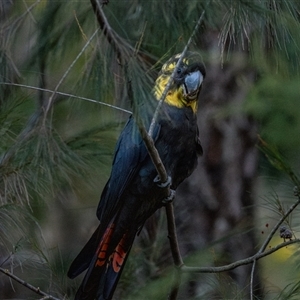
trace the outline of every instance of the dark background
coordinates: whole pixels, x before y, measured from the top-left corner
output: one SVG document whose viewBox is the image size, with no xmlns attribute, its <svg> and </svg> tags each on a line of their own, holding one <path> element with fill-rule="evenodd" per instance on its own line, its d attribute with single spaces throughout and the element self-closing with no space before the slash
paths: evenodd
<svg viewBox="0 0 300 300">
<path fill-rule="evenodd" d="M 133 100 L 135 105 L 147 100 L 156 75 L 162 64 L 172 55 L 182 51 L 201 14 L 205 10 L 203 21 L 189 49 L 200 53 L 206 66 L 207 73 L 199 104 L 198 122 L 204 153 L 195 172 L 178 190 L 174 204 L 180 248 L 185 262 L 192 266 L 221 266 L 253 255 L 284 211 L 293 201 L 293 184 L 283 172 L 276 170 L 257 146 L 258 134 L 269 144 L 276 148 L 296 172 L 299 165 L 300 129 L 299 94 L 299 48 L 300 44 L 299 1 L 179 1 L 112 0 L 102 8 L 111 29 L 100 28 L 92 40 L 91 36 L 100 27 L 90 1 L 25 1 L 2 0 L 0 6 L 0 266 L 46 292 L 58 297 L 72 298 L 81 278 L 71 281 L 65 276 L 69 265 L 98 224 L 95 213 L 101 191 L 108 177 L 115 143 L 129 114 L 101 104 L 105 102 L 131 111 L 132 105 L 126 94 L 126 83 L 131 80 L 135 96 Z M 166 299 L 173 273 L 171 256 L 167 236 L 165 211 L 161 210 L 146 223 L 143 231 L 136 240 L 116 293 L 116 299 Z M 251 266 L 244 266 L 229 272 L 218 274 L 187 274 L 182 278 L 179 299 L 249 299 Z M 261 299 L 283 299 L 297 283 L 297 258 L 292 256 L 297 250 L 297 246 L 290 246 L 258 262 L 254 278 L 254 295 Z M 40 299 L 34 293 L 0 273 L 0 299 Z M 296 212 L 286 222 L 297 236 L 298 217 Z M 271 247 L 281 242 L 279 235 L 271 241 Z M 53 94 L 43 89 L 66 93 L 71 95 Z M 95 103 L 75 97 L 91 98 Z"/>
</svg>

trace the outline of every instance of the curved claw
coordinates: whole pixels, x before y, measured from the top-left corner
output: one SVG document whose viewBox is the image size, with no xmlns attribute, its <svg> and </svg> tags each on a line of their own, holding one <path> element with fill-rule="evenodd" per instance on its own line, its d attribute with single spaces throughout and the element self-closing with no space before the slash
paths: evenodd
<svg viewBox="0 0 300 300">
<path fill-rule="evenodd" d="M 166 182 L 161 182 L 159 175 L 158 175 L 154 178 L 153 182 L 156 183 L 159 188 L 165 188 L 170 187 L 172 183 L 172 179 L 169 175 Z M 163 205 L 164 205 L 173 201 L 175 197 L 175 190 L 170 189 L 170 193 L 168 197 L 164 198 L 162 201 Z"/>
<path fill-rule="evenodd" d="M 158 175 L 154 178 L 153 182 L 157 184 L 157 186 L 161 188 L 165 188 L 171 185 L 172 183 L 172 179 L 169 175 L 166 182 L 161 182 L 159 175 Z"/>
<path fill-rule="evenodd" d="M 163 204 L 167 204 L 172 202 L 174 200 L 176 192 L 175 190 L 170 189 L 170 193 L 168 197 L 163 199 L 162 202 Z"/>
</svg>

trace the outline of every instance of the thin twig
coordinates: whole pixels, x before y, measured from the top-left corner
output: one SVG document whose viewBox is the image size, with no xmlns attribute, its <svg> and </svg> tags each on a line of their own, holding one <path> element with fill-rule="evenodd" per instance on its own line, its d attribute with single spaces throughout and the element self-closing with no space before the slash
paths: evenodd
<svg viewBox="0 0 300 300">
<path fill-rule="evenodd" d="M 200 25 L 203 19 L 205 13 L 204 9 L 188 41 L 185 46 L 184 50 L 183 50 L 177 63 L 173 71 L 163 92 L 159 101 L 152 119 L 151 122 L 148 132 L 149 136 L 153 137 L 152 136 L 155 124 L 162 104 L 164 101 L 173 81 L 175 74 L 183 59 L 186 53 L 188 48 L 197 32 Z"/>
<path fill-rule="evenodd" d="M 284 221 L 293 211 L 300 203 L 300 198 L 298 195 L 298 199 L 288 210 L 281 218 L 272 229 L 270 233 L 268 235 L 266 239 L 257 253 L 258 254 L 259 254 L 263 253 L 268 245 L 272 238 L 278 230 L 280 226 Z M 250 299 L 253 300 L 253 285 L 254 281 L 253 278 L 256 265 L 256 260 L 254 260 L 253 263 L 251 272 L 250 283 Z"/>
<path fill-rule="evenodd" d="M 150 156 L 159 176 L 161 182 L 166 182 L 168 178 L 165 167 L 164 167 L 163 163 L 155 146 L 154 143 L 153 139 L 149 136 L 146 130 L 141 121 L 138 121 L 139 130 L 148 152 L 149 156 Z M 168 196 L 170 191 L 168 186 L 167 191 L 167 195 L 165 196 Z"/>
<path fill-rule="evenodd" d="M 45 111 L 45 113 L 44 115 L 46 119 L 47 114 L 49 111 L 52 105 L 54 97 L 56 94 L 60 86 L 69 73 L 70 71 L 81 56 L 84 52 L 90 43 L 96 35 L 99 29 L 97 29 L 88 40 L 85 44 L 81 51 L 78 54 L 69 67 L 63 75 L 58 83 L 55 88 L 53 92 L 49 98 Z"/>
<path fill-rule="evenodd" d="M 100 3 L 105 1 L 94 0 L 90 0 L 92 6 L 97 18 L 98 23 L 101 29 L 109 44 L 112 46 L 116 53 L 120 64 L 128 62 L 129 59 L 134 56 L 138 58 L 139 60 L 143 61 L 147 61 L 154 62 L 155 58 L 147 53 L 140 50 L 139 46 L 135 48 L 130 44 L 115 31 L 110 25 L 102 8 L 104 4 L 108 3 Z"/>
<path fill-rule="evenodd" d="M 300 239 L 295 239 L 280 244 L 261 253 L 258 252 L 254 255 L 245 259 L 243 259 L 227 265 L 218 267 L 193 267 L 183 266 L 179 269 L 183 272 L 188 273 L 192 272 L 197 273 L 218 273 L 228 271 L 234 269 L 243 265 L 251 264 L 255 261 L 267 256 L 279 250 L 280 249 L 295 243 L 300 243 Z"/>
<path fill-rule="evenodd" d="M 42 296 L 46 297 L 45 299 L 57 300 L 61 300 L 60 299 L 50 295 L 51 294 L 44 293 L 46 292 L 41 291 L 39 287 L 36 287 L 26 282 L 10 272 L 8 269 L 3 269 L 5 268 L 0 267 L 0 272 L 11 278 L 27 288 L 31 290 L 37 294 Z"/>
<path fill-rule="evenodd" d="M 58 95 L 64 96 L 72 98 L 76 98 L 78 99 L 87 101 L 105 106 L 130 114 L 132 114 L 132 112 L 128 110 L 103 102 L 88 98 L 74 95 L 68 93 L 60 92 L 56 91 L 55 93 Z M 29 89 L 41 91 L 49 93 L 54 93 L 54 91 L 49 89 L 45 89 L 37 87 L 27 85 L 12 83 L 4 82 L 0 82 L 0 84 L 14 86 L 23 87 Z"/>
<path fill-rule="evenodd" d="M 178 267 L 175 272 L 174 276 L 175 276 L 171 291 L 169 295 L 169 300 L 176 300 L 177 298 L 180 285 L 181 281 L 181 277 L 182 273 L 180 269 L 177 269 L 184 265 L 180 252 L 178 240 L 177 236 L 175 219 L 173 203 L 167 203 L 167 205 L 165 206 L 167 218 L 168 236 L 172 255 L 175 266 Z"/>
<path fill-rule="evenodd" d="M 126 51 L 129 50 L 129 53 L 126 54 L 133 53 L 134 53 L 134 48 L 129 44 L 124 41 L 111 27 L 103 11 L 101 3 L 97 0 L 90 0 L 91 3 L 94 11 L 96 15 L 99 25 L 108 42 L 112 45 L 113 49 L 116 51 L 119 62 L 119 63 L 123 62 L 122 58 L 123 58 Z"/>
<path fill-rule="evenodd" d="M 180 252 L 176 230 L 175 217 L 174 213 L 173 204 L 169 202 L 166 206 L 166 213 L 168 217 L 167 220 L 168 232 L 169 236 L 169 240 L 172 251 L 172 255 L 175 266 L 180 268 L 180 267 L 184 265 Z"/>
<path fill-rule="evenodd" d="M 281 218 L 273 228 L 261 247 L 258 252 L 261 253 L 264 251 L 274 235 L 276 233 L 280 226 L 284 221 L 292 212 L 300 203 L 300 197 L 298 197 L 298 199 L 288 210 Z"/>
<path fill-rule="evenodd" d="M 256 258 L 253 262 L 251 270 L 250 279 L 250 300 L 253 300 L 254 298 L 254 274 L 257 260 L 256 262 Z"/>
</svg>

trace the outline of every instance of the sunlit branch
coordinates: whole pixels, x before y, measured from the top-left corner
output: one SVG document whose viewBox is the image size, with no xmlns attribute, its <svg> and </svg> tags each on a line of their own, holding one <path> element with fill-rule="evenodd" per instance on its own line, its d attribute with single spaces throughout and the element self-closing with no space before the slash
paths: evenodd
<svg viewBox="0 0 300 300">
<path fill-rule="evenodd" d="M 263 244 L 258 252 L 261 253 L 264 251 L 274 235 L 276 233 L 280 226 L 284 221 L 293 211 L 300 203 L 300 197 L 298 197 L 298 199 L 286 212 L 276 224 L 273 228 L 270 233 L 267 237 Z"/>
<path fill-rule="evenodd" d="M 270 233 L 268 235 L 263 244 L 257 253 L 258 255 L 266 252 L 264 252 L 272 238 L 278 230 L 280 226 L 284 221 L 294 210 L 300 203 L 300 198 L 298 194 L 298 200 L 287 210 L 281 218 L 272 229 Z M 251 273 L 250 282 L 250 294 L 251 300 L 253 299 L 253 280 L 254 272 L 256 265 L 256 258 L 253 262 Z"/>
</svg>

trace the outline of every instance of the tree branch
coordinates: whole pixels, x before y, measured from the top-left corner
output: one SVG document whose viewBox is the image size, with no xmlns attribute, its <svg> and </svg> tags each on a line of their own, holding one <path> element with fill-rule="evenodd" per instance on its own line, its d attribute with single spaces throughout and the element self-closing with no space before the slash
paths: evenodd
<svg viewBox="0 0 300 300">
<path fill-rule="evenodd" d="M 177 268 L 174 275 L 175 277 L 172 289 L 170 293 L 169 298 L 170 300 L 174 300 L 178 298 L 177 297 L 181 280 L 181 272 L 180 268 L 184 265 L 180 252 L 178 240 L 177 236 L 175 219 L 173 203 L 167 203 L 167 205 L 165 206 L 167 218 L 168 236 L 172 255 L 174 263 Z"/>
<path fill-rule="evenodd" d="M 183 266 L 179 269 L 183 272 L 188 273 L 192 272 L 193 273 L 218 273 L 228 271 L 234 269 L 243 265 L 246 265 L 254 262 L 279 250 L 280 249 L 292 244 L 299 243 L 300 243 L 300 239 L 293 239 L 295 240 L 288 241 L 280 244 L 262 253 L 258 252 L 254 255 L 248 258 L 240 260 L 230 264 L 224 266 L 216 267 L 193 267 Z"/>
<path fill-rule="evenodd" d="M 300 203 L 300 199 L 299 192 L 297 192 L 298 199 L 284 214 L 281 218 L 272 229 L 261 247 L 257 253 L 257 255 L 264 253 L 265 250 L 272 238 L 278 230 L 280 226 L 284 221 L 294 210 Z M 256 260 L 254 260 L 253 263 L 251 272 L 250 283 L 250 299 L 252 300 L 254 299 L 253 292 L 253 278 L 256 265 Z M 294 187 L 297 189 L 298 189 L 298 187 Z"/>
<path fill-rule="evenodd" d="M 0 272 L 11 278 L 32 291 L 39 295 L 44 296 L 43 300 L 44 299 L 56 300 L 60 300 L 60 299 L 50 295 L 42 291 L 41 291 L 39 287 L 36 287 L 26 282 L 10 272 L 8 269 L 3 269 L 5 268 L 0 267 Z"/>
<path fill-rule="evenodd" d="M 136 53 L 135 49 L 128 43 L 122 37 L 116 33 L 110 25 L 106 17 L 102 8 L 102 5 L 99 0 L 90 0 L 93 9 L 95 13 L 100 27 L 109 44 L 110 44 L 116 53 L 119 63 L 123 64 L 129 60 L 133 56 L 137 55 L 139 59 L 153 61 L 153 59 L 148 55 L 139 51 Z"/>
<path fill-rule="evenodd" d="M 298 195 L 298 199 L 288 210 L 281 218 L 273 228 L 270 233 L 267 237 L 263 244 L 258 252 L 258 253 L 262 253 L 266 248 L 269 243 L 274 235 L 276 233 L 280 226 L 284 221 L 293 211 L 300 203 L 300 198 Z"/>
<path fill-rule="evenodd" d="M 112 108 L 129 114 L 132 114 L 132 112 L 128 110 L 121 108 L 117 106 L 113 105 L 103 102 L 88 98 L 74 95 L 72 94 L 62 92 L 54 91 L 53 90 L 36 87 L 22 84 L 11 83 L 5 82 L 0 82 L 0 85 L 7 85 L 21 87 L 34 90 L 41 91 L 48 93 L 55 93 L 58 95 L 74 98 L 90 102 L 98 104 Z"/>
<path fill-rule="evenodd" d="M 175 266 L 180 268 L 184 265 L 180 252 L 177 235 L 176 228 L 174 211 L 172 203 L 168 203 L 165 208 L 166 208 L 167 220 L 168 232 L 168 236 L 170 244 L 170 246 L 172 250 L 172 255 Z"/>
</svg>

